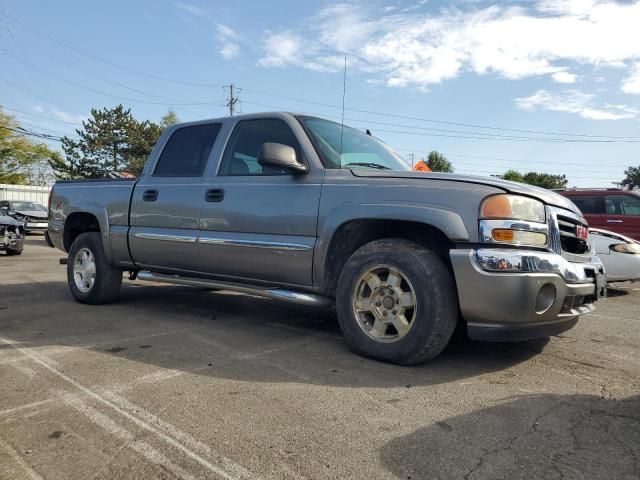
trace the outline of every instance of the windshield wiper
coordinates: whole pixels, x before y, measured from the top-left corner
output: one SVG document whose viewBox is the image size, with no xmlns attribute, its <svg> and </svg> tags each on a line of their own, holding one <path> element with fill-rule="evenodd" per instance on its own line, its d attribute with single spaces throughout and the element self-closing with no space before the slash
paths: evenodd
<svg viewBox="0 0 640 480">
<path fill-rule="evenodd" d="M 356 166 L 362 166 L 376 169 L 387 170 L 391 170 L 391 168 L 386 166 L 380 165 L 375 163 L 361 162 L 354 162 L 343 165 L 343 167 Z"/>
</svg>

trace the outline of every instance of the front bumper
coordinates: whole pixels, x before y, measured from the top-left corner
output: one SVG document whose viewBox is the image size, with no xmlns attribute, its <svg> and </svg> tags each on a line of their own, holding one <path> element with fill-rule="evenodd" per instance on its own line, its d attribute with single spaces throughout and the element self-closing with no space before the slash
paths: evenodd
<svg viewBox="0 0 640 480">
<path fill-rule="evenodd" d="M 472 249 L 452 250 L 450 255 L 456 281 L 461 312 L 466 322 L 469 336 L 474 339 L 500 341 L 524 340 L 544 337 L 560 333 L 573 327 L 580 315 L 593 311 L 595 301 L 606 294 L 604 269 L 596 256 L 588 263 L 573 263 L 554 253 L 515 249 L 487 249 Z"/>
<path fill-rule="evenodd" d="M 0 250 L 22 250 L 23 246 L 24 239 L 23 234 L 6 231 L 4 234 L 0 235 Z"/>
</svg>

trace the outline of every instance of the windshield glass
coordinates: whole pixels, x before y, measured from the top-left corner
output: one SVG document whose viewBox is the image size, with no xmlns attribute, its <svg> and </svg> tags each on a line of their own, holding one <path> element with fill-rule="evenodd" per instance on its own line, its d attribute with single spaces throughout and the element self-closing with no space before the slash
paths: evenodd
<svg viewBox="0 0 640 480">
<path fill-rule="evenodd" d="M 13 202 L 13 209 L 16 210 L 43 211 L 47 211 L 45 207 L 36 203 L 19 201 L 20 202 Z"/>
<path fill-rule="evenodd" d="M 336 169 L 341 168 L 391 170 L 407 171 L 411 169 L 407 163 L 398 155 L 386 145 L 373 137 L 353 128 L 341 125 L 337 123 L 313 117 L 301 117 L 300 119 L 310 134 L 326 168 Z"/>
</svg>

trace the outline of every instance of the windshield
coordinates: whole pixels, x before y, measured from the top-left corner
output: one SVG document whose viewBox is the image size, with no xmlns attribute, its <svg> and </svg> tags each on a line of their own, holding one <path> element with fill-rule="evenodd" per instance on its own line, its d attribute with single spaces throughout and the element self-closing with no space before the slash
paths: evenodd
<svg viewBox="0 0 640 480">
<path fill-rule="evenodd" d="M 310 134 L 326 168 L 342 168 L 390 170 L 406 171 L 411 169 L 403 159 L 382 142 L 358 130 L 329 121 L 313 117 L 299 117 Z"/>
<path fill-rule="evenodd" d="M 19 201 L 20 202 L 13 202 L 13 209 L 16 210 L 40 211 L 46 211 L 45 207 L 36 203 Z"/>
</svg>

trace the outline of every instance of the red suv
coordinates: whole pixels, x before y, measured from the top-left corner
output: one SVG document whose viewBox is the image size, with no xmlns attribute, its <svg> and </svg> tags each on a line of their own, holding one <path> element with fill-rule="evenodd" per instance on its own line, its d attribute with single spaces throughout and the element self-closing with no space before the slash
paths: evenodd
<svg viewBox="0 0 640 480">
<path fill-rule="evenodd" d="M 628 236 L 636 240 L 640 240 L 640 192 L 634 191 L 626 191 L 614 189 L 570 190 L 558 192 L 567 197 L 580 209 L 591 227 L 608 230 Z"/>
</svg>

